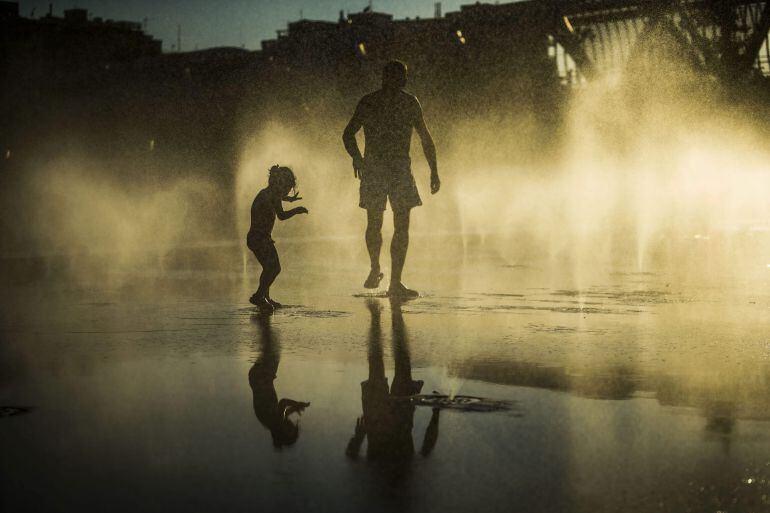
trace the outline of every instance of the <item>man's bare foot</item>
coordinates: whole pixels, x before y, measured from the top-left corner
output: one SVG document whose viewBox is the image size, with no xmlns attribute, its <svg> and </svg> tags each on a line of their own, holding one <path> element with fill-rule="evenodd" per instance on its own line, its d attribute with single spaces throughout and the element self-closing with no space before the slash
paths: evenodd
<svg viewBox="0 0 770 513">
<path fill-rule="evenodd" d="M 270 313 L 274 311 L 274 306 L 263 296 L 259 296 L 255 294 L 250 297 L 249 302 L 257 307 L 261 313 Z"/>
<path fill-rule="evenodd" d="M 283 305 L 269 297 L 266 297 L 267 302 L 275 309 L 278 309 L 283 307 Z"/>
<path fill-rule="evenodd" d="M 405 299 L 413 299 L 419 297 L 419 293 L 417 291 L 409 289 L 399 282 L 395 284 L 391 284 L 388 290 L 388 296 L 392 298 Z"/>
<path fill-rule="evenodd" d="M 368 297 L 365 302 L 366 305 L 372 316 L 379 316 L 383 308 L 379 301 L 373 297 Z"/>
<path fill-rule="evenodd" d="M 384 274 L 378 270 L 372 270 L 366 280 L 364 284 L 364 288 L 370 289 L 374 289 L 378 288 L 380 282 L 384 276 Z"/>
</svg>

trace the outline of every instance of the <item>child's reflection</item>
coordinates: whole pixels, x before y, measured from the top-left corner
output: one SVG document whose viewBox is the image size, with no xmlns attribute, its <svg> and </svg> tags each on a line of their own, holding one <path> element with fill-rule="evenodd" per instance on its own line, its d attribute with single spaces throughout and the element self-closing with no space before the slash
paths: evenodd
<svg viewBox="0 0 770 513">
<path fill-rule="evenodd" d="M 391 301 L 393 342 L 392 346 L 395 365 L 395 371 L 392 385 L 389 391 L 383 360 L 381 321 L 381 304 L 374 299 L 367 302 L 371 317 L 368 358 L 369 364 L 369 378 L 361 383 L 363 416 L 357 420 L 354 435 L 348 444 L 346 453 L 351 457 L 357 457 L 364 439 L 368 435 L 367 457 L 371 459 L 398 461 L 405 461 L 412 457 L 414 450 L 412 435 L 413 419 L 415 407 L 409 400 L 409 396 L 420 393 L 423 385 L 422 380 L 412 380 L 410 355 L 400 302 Z M 438 435 L 439 410 L 435 408 L 424 437 L 421 453 L 426 457 L 435 445 Z"/>
<path fill-rule="evenodd" d="M 256 417 L 271 433 L 274 446 L 280 448 L 293 445 L 297 441 L 299 434 L 299 425 L 289 417 L 294 413 L 300 414 L 311 403 L 297 401 L 285 398 L 278 400 L 274 384 L 280 359 L 280 345 L 271 326 L 271 315 L 266 315 L 253 316 L 253 321 L 260 327 L 259 341 L 261 352 L 248 374 L 249 383 L 253 393 L 253 406 Z"/>
</svg>

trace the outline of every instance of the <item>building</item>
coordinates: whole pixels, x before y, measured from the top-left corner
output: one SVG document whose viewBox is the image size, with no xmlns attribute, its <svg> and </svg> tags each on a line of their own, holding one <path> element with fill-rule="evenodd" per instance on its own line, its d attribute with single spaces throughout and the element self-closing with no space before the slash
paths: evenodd
<svg viewBox="0 0 770 513">
<path fill-rule="evenodd" d="M 51 12 L 39 18 L 29 18 L 19 17 L 18 2 L 0 2 L 0 72 L 4 76 L 13 77 L 15 84 L 42 79 L 49 80 L 72 75 L 82 75 L 120 63 L 161 55 L 161 42 L 144 33 L 139 23 L 90 18 L 85 9 L 66 9 L 61 17 L 54 16 Z"/>
<path fill-rule="evenodd" d="M 389 60 L 398 59 L 406 63 L 410 71 L 410 89 L 440 108 L 450 104 L 461 104 L 466 114 L 483 114 L 511 105 L 539 113 L 554 112 L 549 103 L 558 100 L 563 84 L 553 50 L 552 4 L 548 2 L 519 2 L 501 5 L 477 4 L 462 7 L 460 11 L 432 18 L 395 20 L 391 15 L 366 9 L 360 13 L 340 14 L 337 22 L 302 20 L 288 24 L 287 30 L 279 31 L 276 39 L 262 42 L 261 58 L 269 65 L 266 73 L 280 90 L 291 89 L 302 95 L 302 87 L 333 87 L 344 97 L 354 97 L 378 86 L 381 67 Z"/>
</svg>

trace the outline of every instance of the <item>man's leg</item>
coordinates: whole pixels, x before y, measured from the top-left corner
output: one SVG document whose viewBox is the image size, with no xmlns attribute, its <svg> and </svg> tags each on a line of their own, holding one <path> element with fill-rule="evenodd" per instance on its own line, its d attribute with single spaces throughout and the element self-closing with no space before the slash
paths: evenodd
<svg viewBox="0 0 770 513">
<path fill-rule="evenodd" d="M 392 336 L 392 346 L 395 369 L 391 390 L 391 394 L 395 396 L 407 396 L 420 393 L 423 386 L 423 381 L 419 380 L 416 381 L 412 379 L 412 373 L 409 343 L 403 318 L 401 303 L 398 299 L 393 299 L 391 302 Z"/>
<path fill-rule="evenodd" d="M 382 344 L 381 311 L 381 306 L 377 300 L 369 297 L 366 304 L 370 312 L 370 327 L 368 339 L 368 355 L 369 373 L 368 380 L 372 383 L 381 383 L 386 382 Z"/>
<path fill-rule="evenodd" d="M 382 236 L 381 232 L 383 221 L 383 211 L 376 209 L 367 209 L 367 226 L 365 236 L 366 243 L 370 258 L 370 262 L 371 268 L 369 276 L 364 284 L 365 288 L 376 288 L 382 278 L 379 261 L 382 242 Z"/>
<path fill-rule="evenodd" d="M 409 243 L 409 233 L 410 209 L 394 209 L 394 233 L 390 248 L 392 266 L 391 283 L 391 290 L 396 286 L 401 285 L 401 278 Z"/>
</svg>

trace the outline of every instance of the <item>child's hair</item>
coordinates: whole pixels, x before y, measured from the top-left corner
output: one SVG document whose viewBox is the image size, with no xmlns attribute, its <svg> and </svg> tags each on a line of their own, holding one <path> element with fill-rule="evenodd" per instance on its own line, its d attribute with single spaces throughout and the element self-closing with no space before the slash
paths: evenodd
<svg viewBox="0 0 770 513">
<path fill-rule="evenodd" d="M 296 178 L 292 170 L 288 167 L 274 165 L 269 169 L 268 184 L 271 186 L 288 186 L 291 188 L 296 188 Z"/>
</svg>

